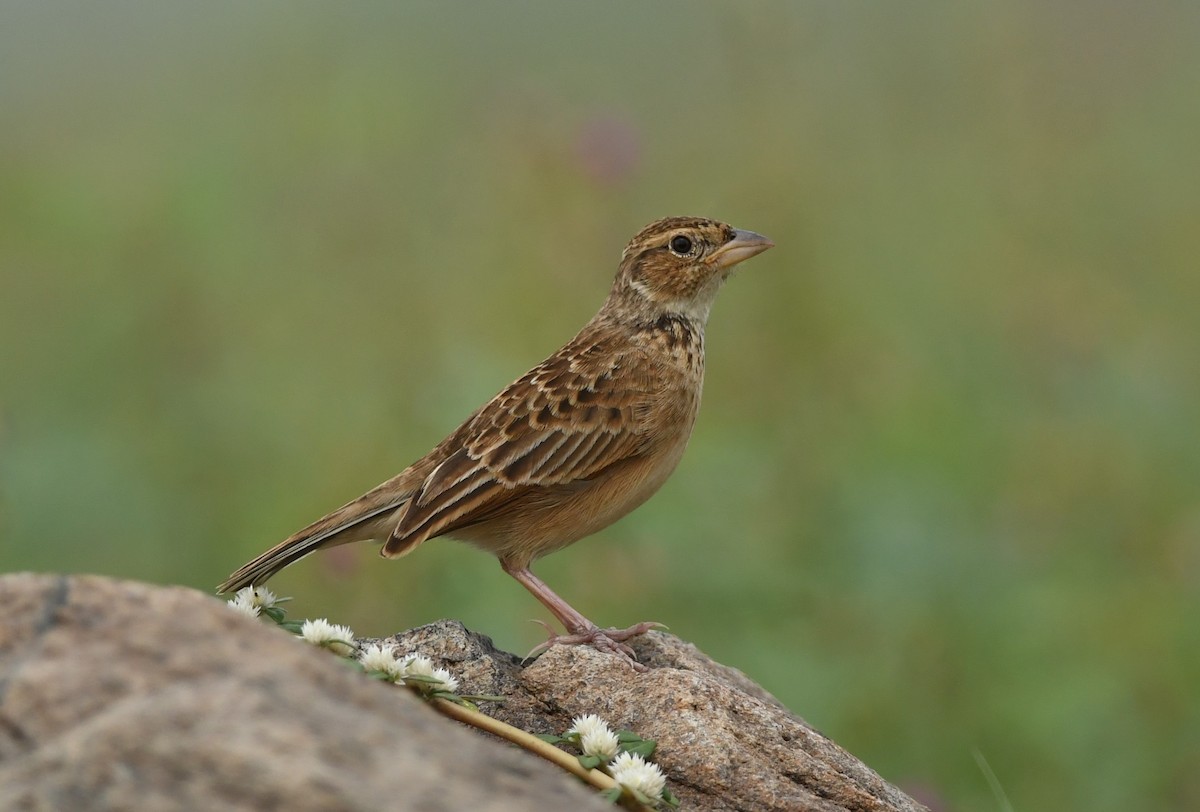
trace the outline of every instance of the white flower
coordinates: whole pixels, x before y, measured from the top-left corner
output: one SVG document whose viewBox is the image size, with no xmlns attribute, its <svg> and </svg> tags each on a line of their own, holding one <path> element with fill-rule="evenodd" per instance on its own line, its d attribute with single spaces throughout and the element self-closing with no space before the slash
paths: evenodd
<svg viewBox="0 0 1200 812">
<path fill-rule="evenodd" d="M 399 682 L 403 676 L 403 664 L 395 658 L 395 646 L 390 643 L 380 644 L 376 643 L 369 646 L 359 653 L 358 660 L 368 672 L 375 671 L 384 672 L 392 682 Z"/>
<path fill-rule="evenodd" d="M 247 587 L 237 592 L 232 599 L 228 601 L 226 605 L 230 608 L 251 617 L 258 617 L 260 612 L 259 606 L 253 602 L 252 588 Z"/>
<path fill-rule="evenodd" d="M 254 587 L 244 587 L 236 592 L 231 600 L 232 601 L 241 601 L 247 603 L 253 603 L 253 597 Z"/>
<path fill-rule="evenodd" d="M 574 718 L 571 728 L 567 731 L 567 735 L 578 734 L 582 736 L 590 732 L 601 731 L 608 731 L 609 727 L 605 721 L 595 714 L 585 714 Z"/>
<path fill-rule="evenodd" d="M 232 599 L 227 602 L 228 606 L 251 617 L 259 616 L 261 609 L 275 606 L 278 599 L 271 591 L 261 586 L 245 587 L 237 591 Z"/>
<path fill-rule="evenodd" d="M 432 676 L 440 680 L 444 686 L 443 690 L 453 693 L 456 692 L 459 686 L 458 680 L 445 668 L 434 668 L 432 674 Z"/>
<path fill-rule="evenodd" d="M 580 736 L 580 747 L 585 755 L 596 756 L 606 761 L 616 756 L 619 746 L 619 742 L 616 734 L 609 730 L 585 734 Z"/>
<path fill-rule="evenodd" d="M 568 734 L 578 734 L 583 755 L 597 756 L 605 760 L 611 759 L 618 751 L 619 743 L 616 735 L 601 718 L 593 714 L 587 714 L 575 718 Z"/>
<path fill-rule="evenodd" d="M 430 658 L 421 654 L 410 654 L 401 661 L 400 666 L 402 677 L 406 678 L 412 676 L 437 680 L 442 683 L 442 687 L 423 680 L 414 680 L 411 686 L 425 693 L 435 690 L 457 691 L 459 684 L 457 679 L 447 670 L 443 668 L 435 668 Z"/>
<path fill-rule="evenodd" d="M 278 600 L 275 594 L 263 586 L 256 586 L 252 588 L 252 600 L 255 605 L 262 608 L 270 608 L 275 606 Z"/>
<path fill-rule="evenodd" d="M 347 626 L 331 624 L 327 619 L 321 619 L 304 621 L 301 630 L 301 636 L 308 642 L 314 645 L 331 648 L 338 646 L 354 647 L 354 636 L 352 630 Z"/>
<path fill-rule="evenodd" d="M 652 799 L 660 798 L 665 787 L 665 778 L 658 766 L 645 761 L 640 755 L 624 752 L 616 757 L 609 765 L 610 774 L 618 784 L 641 793 Z"/>
<path fill-rule="evenodd" d="M 419 654 L 410 654 L 403 660 L 402 667 L 402 672 L 404 676 L 434 677 L 432 661 L 427 656 Z"/>
</svg>

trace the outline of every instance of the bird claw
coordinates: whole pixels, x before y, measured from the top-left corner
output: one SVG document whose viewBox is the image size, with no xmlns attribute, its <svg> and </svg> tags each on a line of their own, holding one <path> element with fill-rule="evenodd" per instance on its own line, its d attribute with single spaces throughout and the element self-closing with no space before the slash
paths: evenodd
<svg viewBox="0 0 1200 812">
<path fill-rule="evenodd" d="M 530 659 L 556 645 L 588 645 L 600 651 L 611 653 L 623 659 L 634 671 L 644 672 L 648 670 L 646 666 L 637 661 L 635 651 L 623 642 L 655 628 L 667 628 L 665 624 L 657 622 L 642 622 L 624 629 L 603 629 L 593 626 L 561 636 L 548 624 L 539 620 L 534 620 L 547 630 L 548 639 L 529 652 L 525 659 Z"/>
</svg>

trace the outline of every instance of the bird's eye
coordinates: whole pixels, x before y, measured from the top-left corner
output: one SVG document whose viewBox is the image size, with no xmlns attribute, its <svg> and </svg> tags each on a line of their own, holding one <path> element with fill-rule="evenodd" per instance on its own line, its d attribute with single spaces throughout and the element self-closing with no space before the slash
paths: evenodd
<svg viewBox="0 0 1200 812">
<path fill-rule="evenodd" d="M 689 254 L 693 248 L 693 243 L 691 239 L 683 235 L 676 235 L 670 240 L 669 245 L 671 251 L 676 254 L 682 256 Z"/>
</svg>

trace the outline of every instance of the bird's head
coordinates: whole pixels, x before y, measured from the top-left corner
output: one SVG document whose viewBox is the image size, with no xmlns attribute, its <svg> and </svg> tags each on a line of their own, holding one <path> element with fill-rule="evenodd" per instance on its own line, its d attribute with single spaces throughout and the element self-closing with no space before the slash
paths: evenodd
<svg viewBox="0 0 1200 812">
<path fill-rule="evenodd" d="M 610 299 L 621 303 L 621 307 L 635 311 L 636 317 L 653 319 L 666 314 L 679 315 L 704 324 L 719 288 L 739 263 L 773 246 L 772 240 L 753 232 L 740 230 L 719 221 L 692 217 L 669 217 L 651 223 L 636 234 L 625 249 Z"/>
</svg>

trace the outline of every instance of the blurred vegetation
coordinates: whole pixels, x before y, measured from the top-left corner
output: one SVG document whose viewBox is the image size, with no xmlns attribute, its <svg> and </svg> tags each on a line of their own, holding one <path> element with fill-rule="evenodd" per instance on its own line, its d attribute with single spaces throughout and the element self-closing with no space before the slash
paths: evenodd
<svg viewBox="0 0 1200 812">
<path fill-rule="evenodd" d="M 493 392 L 572 335 L 602 301 L 624 241 L 642 224 L 665 214 L 708 214 L 773 236 L 779 248 L 748 264 L 722 295 L 710 326 L 707 400 L 688 457 L 659 496 L 620 524 L 539 564 L 539 574 L 592 617 L 615 625 L 653 618 L 751 676 L 883 774 L 941 809 L 999 809 L 975 756 L 984 756 L 1016 809 L 1200 809 L 1200 320 L 1200 5 L 1187 2 L 1020 2 L 1010 3 L 206 3 L 4 4 L 0 23 L 0 569 L 89 571 L 209 589 L 243 560 L 407 465 Z M 368 546 L 314 555 L 272 582 L 302 616 L 328 616 L 374 636 L 451 615 L 518 651 L 539 641 L 541 609 L 484 554 L 439 541 L 399 563 L 380 562 Z"/>
</svg>

